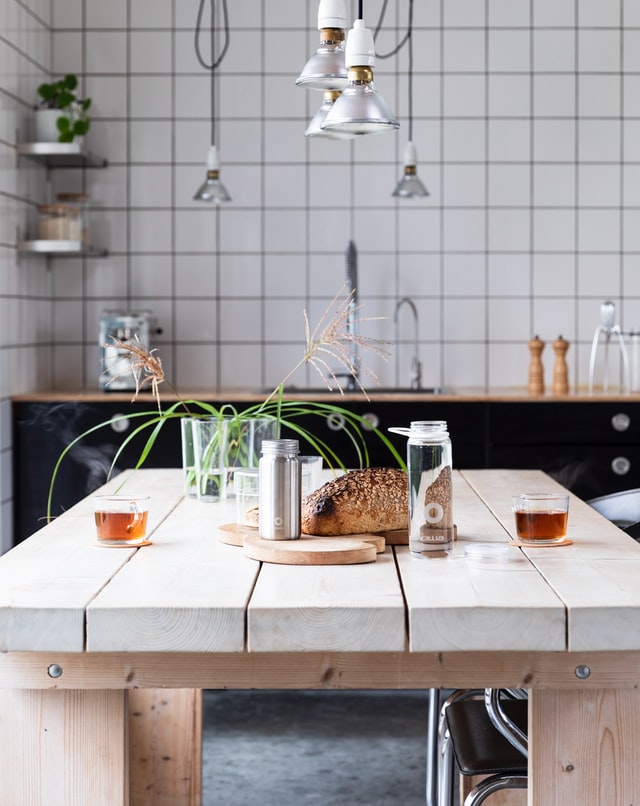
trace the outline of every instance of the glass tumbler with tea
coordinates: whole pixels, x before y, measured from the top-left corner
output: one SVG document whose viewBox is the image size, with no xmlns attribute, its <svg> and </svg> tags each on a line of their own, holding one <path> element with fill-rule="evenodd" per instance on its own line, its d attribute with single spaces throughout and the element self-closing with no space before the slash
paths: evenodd
<svg viewBox="0 0 640 806">
<path fill-rule="evenodd" d="M 94 514 L 98 540 L 98 544 L 105 546 L 134 546 L 146 543 L 147 525 L 150 496 L 120 495 L 97 495 L 95 499 Z"/>
<path fill-rule="evenodd" d="M 524 544 L 541 546 L 563 542 L 566 538 L 567 532 L 569 501 L 569 495 L 560 493 L 529 493 L 514 496 L 512 500 L 512 507 L 514 512 L 517 537 Z"/>
</svg>

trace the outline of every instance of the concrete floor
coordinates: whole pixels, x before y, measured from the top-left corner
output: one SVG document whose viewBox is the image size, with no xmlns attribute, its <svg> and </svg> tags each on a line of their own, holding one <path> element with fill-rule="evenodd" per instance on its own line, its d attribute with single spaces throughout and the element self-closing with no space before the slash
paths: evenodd
<svg viewBox="0 0 640 806">
<path fill-rule="evenodd" d="M 357 806 L 425 806 L 425 778 L 427 693 L 422 691 L 365 692 L 325 691 L 205 691 L 204 696 L 203 806 Z"/>
</svg>

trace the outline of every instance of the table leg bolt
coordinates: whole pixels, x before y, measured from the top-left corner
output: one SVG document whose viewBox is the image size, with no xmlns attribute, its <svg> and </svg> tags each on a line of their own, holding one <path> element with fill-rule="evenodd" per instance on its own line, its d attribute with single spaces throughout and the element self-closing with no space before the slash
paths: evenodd
<svg viewBox="0 0 640 806">
<path fill-rule="evenodd" d="M 47 672 L 50 677 L 55 679 L 61 677 L 63 673 L 62 667 L 58 664 L 52 664 L 48 666 Z"/>
<path fill-rule="evenodd" d="M 586 679 L 590 676 L 591 672 L 590 667 L 586 665 L 578 665 L 575 670 L 576 677 L 580 679 Z"/>
</svg>

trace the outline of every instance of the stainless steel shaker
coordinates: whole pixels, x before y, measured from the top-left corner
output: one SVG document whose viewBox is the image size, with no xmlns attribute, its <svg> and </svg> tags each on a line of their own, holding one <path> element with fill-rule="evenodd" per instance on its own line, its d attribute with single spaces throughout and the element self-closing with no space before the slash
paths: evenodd
<svg viewBox="0 0 640 806">
<path fill-rule="evenodd" d="M 294 439 L 262 440 L 262 455 L 259 462 L 259 536 L 264 539 L 277 540 L 299 539 L 301 524 L 301 464 L 299 460 L 299 441 Z"/>
</svg>

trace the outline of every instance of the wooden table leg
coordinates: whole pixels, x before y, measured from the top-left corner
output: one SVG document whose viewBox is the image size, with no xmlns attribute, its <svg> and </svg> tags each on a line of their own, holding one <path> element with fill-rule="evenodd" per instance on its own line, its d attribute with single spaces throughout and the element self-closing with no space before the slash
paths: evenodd
<svg viewBox="0 0 640 806">
<path fill-rule="evenodd" d="M 190 689 L 134 689 L 129 692 L 129 745 L 131 806 L 200 806 L 202 791 L 202 691 Z"/>
<path fill-rule="evenodd" d="M 529 692 L 529 806 L 585 806 L 605 806 L 640 803 L 640 775 L 637 768 L 640 755 L 640 689 L 585 690 L 533 690 Z"/>
<path fill-rule="evenodd" d="M 57 803 L 67 806 L 128 806 L 126 734 L 127 727 L 126 694 L 120 690 L 5 690 L 0 690 L 0 803 L 33 806 Z"/>
</svg>

